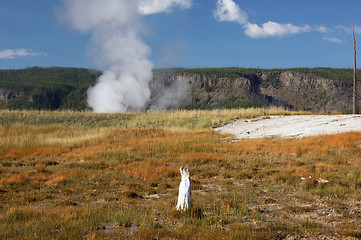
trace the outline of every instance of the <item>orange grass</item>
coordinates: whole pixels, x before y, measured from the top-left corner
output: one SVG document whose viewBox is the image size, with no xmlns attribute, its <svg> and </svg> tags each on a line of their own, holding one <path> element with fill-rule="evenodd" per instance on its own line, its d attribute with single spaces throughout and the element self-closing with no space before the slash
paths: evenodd
<svg viewBox="0 0 361 240">
<path fill-rule="evenodd" d="M 287 140 L 262 139 L 258 139 L 244 140 L 240 141 L 235 144 L 237 147 L 240 154 L 267 154 L 278 155 L 315 156 L 327 154 L 331 151 L 332 152 L 336 152 L 341 151 L 345 149 L 353 147 L 357 148 L 361 148 L 361 132 L 348 132 L 350 133 L 345 133 L 333 135 L 328 135 L 309 137 L 301 139 Z"/>
<path fill-rule="evenodd" d="M 125 174 L 128 176 L 144 180 L 159 180 L 164 177 L 170 177 L 178 175 L 178 164 L 172 163 L 168 163 L 167 159 L 150 159 L 145 162 L 139 162 L 133 163 L 126 165 L 120 165 L 116 168 L 121 169 L 121 173 Z"/>
<path fill-rule="evenodd" d="M 27 173 L 21 173 L 9 174 L 5 177 L 0 179 L 0 184 L 3 185 L 19 184 L 30 183 L 40 183 L 38 182 L 43 181 L 46 179 L 44 175 L 41 174 L 35 175 L 30 172 L 25 172 Z"/>
<path fill-rule="evenodd" d="M 14 174 L 9 173 L 4 177 L 0 179 L 0 185 L 24 184 L 41 184 L 45 183 L 46 185 L 57 184 L 65 181 L 70 177 L 74 175 L 74 172 L 64 171 L 60 171 L 53 173 L 55 174 L 50 174 L 49 175 L 48 170 L 41 170 L 42 168 L 37 167 L 37 170 L 29 170 L 25 172 L 19 173 L 12 173 Z"/>
<path fill-rule="evenodd" d="M 47 185 L 55 185 L 57 184 L 66 182 L 69 177 L 69 174 L 65 172 L 64 172 L 60 171 L 62 172 L 57 172 L 47 178 L 49 179 L 44 183 Z"/>
<path fill-rule="evenodd" d="M 71 149 L 67 147 L 43 147 L 39 148 L 21 149 L 12 149 L 3 153 L 4 154 L 0 154 L 0 158 L 8 159 L 35 158 L 51 157 L 53 158 L 57 157 L 62 154 L 67 152 Z"/>
</svg>

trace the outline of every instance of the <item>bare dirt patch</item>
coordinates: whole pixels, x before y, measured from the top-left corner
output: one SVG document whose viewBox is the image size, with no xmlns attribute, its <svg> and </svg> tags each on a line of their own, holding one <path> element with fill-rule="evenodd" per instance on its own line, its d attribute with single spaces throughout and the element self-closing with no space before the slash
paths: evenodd
<svg viewBox="0 0 361 240">
<path fill-rule="evenodd" d="M 264 138 L 270 137 L 293 138 L 300 138 L 310 136 L 329 134 L 334 134 L 352 131 L 361 131 L 361 115 L 303 115 L 299 116 L 271 116 L 266 118 L 246 119 L 238 120 L 226 125 L 215 129 L 217 132 L 233 134 L 239 139 Z"/>
</svg>

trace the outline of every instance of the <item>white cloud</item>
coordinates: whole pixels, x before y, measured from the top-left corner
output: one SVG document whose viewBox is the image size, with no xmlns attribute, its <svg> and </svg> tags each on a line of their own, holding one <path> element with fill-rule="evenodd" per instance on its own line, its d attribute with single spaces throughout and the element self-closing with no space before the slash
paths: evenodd
<svg viewBox="0 0 361 240">
<path fill-rule="evenodd" d="M 222 21 L 226 21 L 237 22 L 241 24 L 246 24 L 248 21 L 248 15 L 232 0 L 218 0 L 217 3 L 217 7 L 214 13 L 215 18 L 222 22 Z"/>
<path fill-rule="evenodd" d="M 34 52 L 31 50 L 23 49 L 24 48 L 20 49 L 16 49 L 14 50 L 10 49 L 6 49 L 2 51 L 0 51 L 0 59 L 13 59 L 17 57 L 34 56 L 42 56 L 46 55 L 46 53 L 40 52 Z"/>
<path fill-rule="evenodd" d="M 341 43 L 344 42 L 340 39 L 335 37 L 323 37 L 322 39 L 329 42 L 336 43 Z"/>
<path fill-rule="evenodd" d="M 321 26 L 317 26 L 316 25 L 315 30 L 321 33 L 325 33 L 330 31 L 330 29 L 322 25 Z"/>
<path fill-rule="evenodd" d="M 343 25 L 339 25 L 335 27 L 337 28 L 335 29 L 337 29 L 348 34 L 353 34 L 352 26 L 348 27 Z M 361 35 L 361 27 L 356 25 L 354 26 L 355 34 Z"/>
<path fill-rule="evenodd" d="M 242 10 L 233 0 L 218 0 L 216 9 L 214 12 L 214 17 L 219 21 L 225 21 L 236 22 L 242 25 L 245 30 L 246 35 L 252 38 L 280 37 L 296 34 L 304 32 L 311 32 L 309 31 L 314 30 L 325 33 L 329 30 L 324 26 L 319 26 L 314 29 L 307 25 L 303 26 L 298 26 L 291 24 L 282 24 L 275 22 L 269 21 L 260 25 L 249 22 L 247 13 Z"/>
<path fill-rule="evenodd" d="M 184 9 L 190 8 L 192 4 L 192 0 L 140 0 L 138 7 L 138 12 L 143 15 L 147 15 L 152 14 L 166 12 L 171 12 L 172 8 L 173 7 L 177 6 Z"/>
<path fill-rule="evenodd" d="M 265 23 L 260 26 L 256 24 L 248 23 L 244 25 L 245 29 L 245 33 L 252 38 L 278 37 L 282 37 L 282 36 L 295 34 L 303 32 L 307 32 L 311 31 L 311 27 L 307 25 L 306 25 L 302 27 L 291 24 L 280 24 L 276 22 L 268 21 L 270 22 Z"/>
</svg>

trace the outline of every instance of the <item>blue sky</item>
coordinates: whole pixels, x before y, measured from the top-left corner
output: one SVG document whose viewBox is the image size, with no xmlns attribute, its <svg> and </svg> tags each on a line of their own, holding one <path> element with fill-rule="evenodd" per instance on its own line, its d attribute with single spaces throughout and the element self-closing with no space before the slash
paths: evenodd
<svg viewBox="0 0 361 240">
<path fill-rule="evenodd" d="M 326 67 L 349 68 L 353 67 L 353 44 L 351 26 L 355 25 L 356 39 L 359 43 L 357 49 L 360 53 L 361 37 L 361 0 L 306 0 L 300 1 L 290 0 L 163 0 L 164 8 L 155 10 L 150 0 L 139 0 L 147 3 L 151 8 L 139 15 L 141 40 L 152 49 L 149 57 L 155 68 L 164 67 L 249 67 L 272 68 L 307 67 Z M 63 0 L 0 0 L 0 69 L 12 69 L 36 66 L 55 66 L 101 68 L 90 60 L 92 30 L 81 31 L 60 17 L 64 4 Z"/>
</svg>

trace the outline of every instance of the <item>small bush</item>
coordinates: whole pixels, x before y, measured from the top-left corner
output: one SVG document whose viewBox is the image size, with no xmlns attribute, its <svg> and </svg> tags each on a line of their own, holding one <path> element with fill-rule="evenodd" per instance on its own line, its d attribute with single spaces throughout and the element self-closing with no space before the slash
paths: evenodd
<svg viewBox="0 0 361 240">
<path fill-rule="evenodd" d="M 203 211 L 201 207 L 192 207 L 186 210 L 182 211 L 178 211 L 174 208 L 168 212 L 168 216 L 172 218 L 181 219 L 179 218 L 186 217 L 198 219 L 202 219 L 203 217 Z"/>
<path fill-rule="evenodd" d="M 355 225 L 355 229 L 349 229 L 346 230 L 341 232 L 341 235 L 347 237 L 351 237 L 361 239 L 361 231 L 357 229 L 356 228 L 359 226 L 356 226 Z"/>
<path fill-rule="evenodd" d="M 142 196 L 134 192 L 128 191 L 126 191 L 122 194 L 126 197 L 132 199 L 143 198 Z"/>
</svg>

